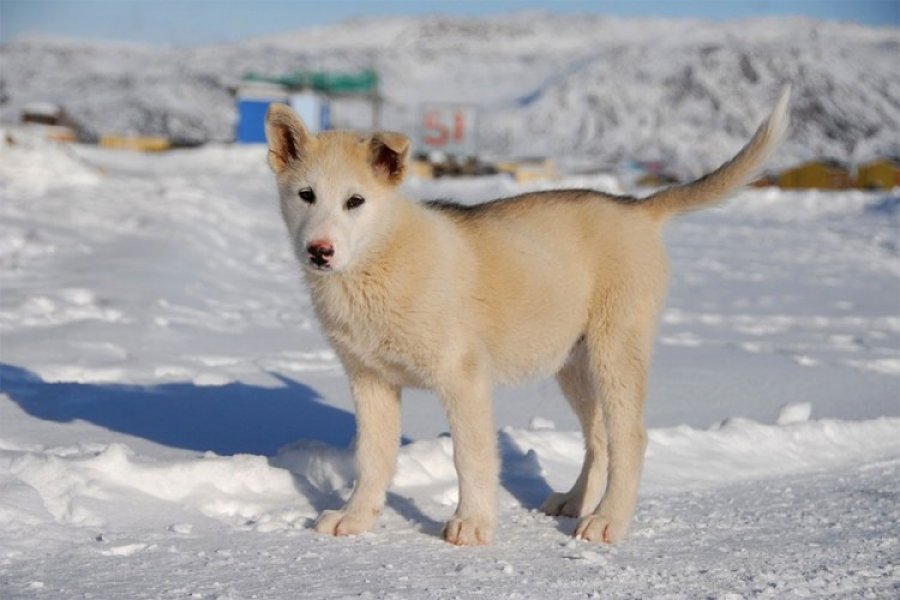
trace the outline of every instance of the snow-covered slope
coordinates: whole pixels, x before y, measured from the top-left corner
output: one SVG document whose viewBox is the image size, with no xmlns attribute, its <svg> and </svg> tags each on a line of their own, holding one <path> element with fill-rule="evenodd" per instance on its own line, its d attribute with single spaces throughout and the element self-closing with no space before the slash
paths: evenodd
<svg viewBox="0 0 900 600">
<path fill-rule="evenodd" d="M 481 20 L 435 17 L 363 20 L 222 46 L 182 49 L 41 39 L 22 40 L 0 47 L 3 65 L 0 119 L 14 120 L 25 101 L 58 100 L 93 135 L 109 132 L 160 133 L 184 142 L 231 139 L 236 116 L 229 90 L 248 71 L 278 74 L 300 69 L 378 69 L 387 99 L 383 125 L 410 132 L 416 127 L 418 106 L 425 101 L 468 102 L 480 106 L 479 134 L 484 151 L 494 154 L 588 158 L 597 165 L 626 159 L 662 159 L 685 175 L 696 174 L 720 162 L 742 144 L 763 117 L 784 81 L 794 81 L 794 131 L 779 160 L 784 164 L 822 155 L 855 161 L 900 152 L 900 74 L 894 65 L 900 52 L 900 30 L 799 19 L 714 23 L 693 20 L 621 19 L 526 12 Z M 369 114 L 358 105 L 342 104 L 335 109 L 335 121 L 344 126 L 367 126 Z"/>
<path fill-rule="evenodd" d="M 900 507 L 900 261 L 897 240 L 900 199 L 894 194 L 748 191 L 723 207 L 675 220 L 666 232 L 674 281 L 659 335 L 647 410 L 650 440 L 634 533 L 615 549 L 570 540 L 574 520 L 548 518 L 534 511 L 549 491 L 569 486 L 579 470 L 582 446 L 577 424 L 552 381 L 497 391 L 496 418 L 503 466 L 498 540 L 489 548 L 458 549 L 439 540 L 440 526 L 453 510 L 456 484 L 446 423 L 438 400 L 424 393 L 404 394 L 404 445 L 384 516 L 375 532 L 353 539 L 320 538 L 307 527 L 319 510 L 336 506 L 351 486 L 352 405 L 346 381 L 317 324 L 286 241 L 263 149 L 215 145 L 151 156 L 24 140 L 0 153 L 0 598 L 423 598 L 585 598 L 890 597 L 897 594 Z M 409 182 L 404 189 L 416 198 L 452 197 L 469 202 L 523 190 L 506 178 Z M 610 186 L 609 179 L 569 178 L 557 185 Z"/>
</svg>

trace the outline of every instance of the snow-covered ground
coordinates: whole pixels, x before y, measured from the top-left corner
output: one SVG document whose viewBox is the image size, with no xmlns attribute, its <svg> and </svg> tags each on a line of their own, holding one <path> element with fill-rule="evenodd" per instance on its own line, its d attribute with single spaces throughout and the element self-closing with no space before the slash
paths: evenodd
<svg viewBox="0 0 900 600">
<path fill-rule="evenodd" d="M 667 231 L 674 279 L 658 342 L 648 408 L 650 443 L 633 534 L 618 548 L 571 541 L 574 520 L 545 517 L 534 510 L 550 490 L 569 487 L 581 463 L 581 443 L 576 422 L 551 381 L 497 392 L 496 413 L 502 459 L 501 526 L 494 546 L 474 549 L 451 548 L 439 539 L 441 523 L 453 510 L 456 492 L 449 437 L 438 400 L 422 392 L 406 394 L 403 450 L 385 514 L 375 532 L 355 538 L 321 538 L 307 527 L 320 509 L 337 506 L 353 481 L 349 445 L 354 429 L 349 392 L 338 364 L 319 329 L 286 242 L 262 148 L 211 147 L 149 156 L 25 141 L 0 153 L 0 598 L 579 598 L 898 597 L 900 584 L 900 199 L 896 193 L 746 191 L 725 206 L 676 220 Z M 411 196 L 476 201 L 521 190 L 505 178 L 407 183 Z M 609 178 L 570 178 L 553 185 L 615 187 Z"/>
</svg>

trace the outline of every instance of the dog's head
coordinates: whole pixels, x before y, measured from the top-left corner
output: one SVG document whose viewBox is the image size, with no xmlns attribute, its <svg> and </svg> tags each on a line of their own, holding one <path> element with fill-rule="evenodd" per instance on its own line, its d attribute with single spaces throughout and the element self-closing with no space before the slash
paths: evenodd
<svg viewBox="0 0 900 600">
<path fill-rule="evenodd" d="M 268 162 L 276 176 L 283 215 L 298 259 L 309 270 L 322 273 L 343 271 L 353 266 L 365 250 L 388 235 L 394 211 L 394 190 L 404 178 L 410 140 L 400 133 L 379 132 L 366 136 L 344 131 L 331 131 L 312 135 L 292 109 L 282 104 L 272 104 L 268 112 L 265 126 L 268 143 Z"/>
</svg>

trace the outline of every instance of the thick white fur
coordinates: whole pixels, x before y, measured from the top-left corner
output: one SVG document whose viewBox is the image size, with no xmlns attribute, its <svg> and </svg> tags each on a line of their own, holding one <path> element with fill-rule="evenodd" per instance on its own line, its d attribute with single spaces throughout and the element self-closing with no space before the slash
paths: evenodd
<svg viewBox="0 0 900 600">
<path fill-rule="evenodd" d="M 489 543 L 495 530 L 495 500 L 499 466 L 490 394 L 495 383 L 555 375 L 583 427 L 586 449 L 582 472 L 569 492 L 552 494 L 542 508 L 549 514 L 582 517 L 574 533 L 583 539 L 615 543 L 625 535 L 634 513 L 646 439 L 643 415 L 651 348 L 668 278 L 660 227 L 670 215 L 716 201 L 747 182 L 777 147 L 787 127 L 787 88 L 769 118 L 737 157 L 703 179 L 641 199 L 614 197 L 586 190 L 564 190 L 523 195 L 468 209 L 455 206 L 429 206 L 406 199 L 396 189 L 404 174 L 409 141 L 399 134 L 379 133 L 370 137 L 342 131 L 311 135 L 288 106 L 274 105 L 267 116 L 270 162 L 278 183 L 282 213 L 296 253 L 306 273 L 315 310 L 349 377 L 357 413 L 356 460 L 359 480 L 343 509 L 323 512 L 314 528 L 337 536 L 370 530 L 382 509 L 395 464 L 400 433 L 400 392 L 403 387 L 427 388 L 440 395 L 449 419 L 459 483 L 459 505 L 443 532 L 448 543 L 467 545 Z M 312 262 L 306 248 L 312 243 L 328 243 L 335 252 L 324 269 Z M 301 188 L 315 191 L 314 204 L 297 197 Z M 355 194 L 366 199 L 363 205 L 348 209 L 346 201 Z"/>
</svg>

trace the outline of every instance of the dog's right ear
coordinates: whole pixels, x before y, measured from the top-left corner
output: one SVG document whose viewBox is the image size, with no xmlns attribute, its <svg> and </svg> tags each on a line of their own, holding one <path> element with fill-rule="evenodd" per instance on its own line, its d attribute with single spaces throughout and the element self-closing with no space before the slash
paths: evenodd
<svg viewBox="0 0 900 600">
<path fill-rule="evenodd" d="M 266 117 L 265 128 L 266 137 L 268 142 L 268 160 L 270 167 L 275 174 L 279 174 L 292 162 L 298 161 L 303 155 L 310 136 L 309 132 L 294 111 L 286 105 L 278 103 L 274 103 L 269 106 Z"/>
</svg>

